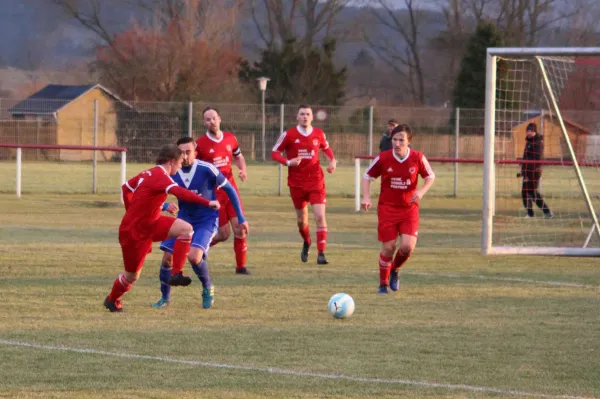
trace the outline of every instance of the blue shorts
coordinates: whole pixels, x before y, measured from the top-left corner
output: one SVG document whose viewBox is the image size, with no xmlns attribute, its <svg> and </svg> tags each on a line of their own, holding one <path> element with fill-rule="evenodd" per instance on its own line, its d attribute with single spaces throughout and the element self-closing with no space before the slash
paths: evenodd
<svg viewBox="0 0 600 399">
<path fill-rule="evenodd" d="M 218 231 L 218 218 L 215 218 L 213 222 L 209 223 L 203 222 L 205 223 L 192 224 L 194 232 L 192 239 L 191 246 L 199 248 L 203 250 L 205 257 L 210 248 L 210 243 Z M 161 250 L 172 254 L 176 238 L 172 238 L 161 242 L 160 248 Z"/>
</svg>

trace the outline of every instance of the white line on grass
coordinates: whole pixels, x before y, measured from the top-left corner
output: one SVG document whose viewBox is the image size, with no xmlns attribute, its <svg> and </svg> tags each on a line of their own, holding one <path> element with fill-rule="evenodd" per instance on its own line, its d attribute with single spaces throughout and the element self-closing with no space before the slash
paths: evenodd
<svg viewBox="0 0 600 399">
<path fill-rule="evenodd" d="M 600 286 L 582 284 L 578 283 L 574 283 L 557 281 L 537 280 L 514 277 L 487 276 L 481 275 L 458 274 L 442 273 L 413 272 L 401 272 L 405 275 L 410 275 L 430 277 L 441 277 L 459 279 L 472 279 L 496 281 L 519 282 L 540 285 L 556 286 L 574 288 L 599 289 Z M 337 272 L 337 269 L 311 268 L 290 268 L 286 270 L 307 271 L 330 271 Z M 372 274 L 379 273 L 378 269 L 377 270 L 363 271 L 364 272 Z"/>
<path fill-rule="evenodd" d="M 142 355 L 117 352 L 112 352 L 93 349 L 83 349 L 61 346 L 45 345 L 0 339 L 0 345 L 30 348 L 52 351 L 60 351 L 98 355 L 139 360 L 146 360 L 173 363 L 212 368 L 240 370 L 281 375 L 285 375 L 333 380 L 341 380 L 366 383 L 378 383 L 415 386 L 427 388 L 436 388 L 454 390 L 460 390 L 508 395 L 534 397 L 553 399 L 590 399 L 590 397 L 563 395 L 554 395 L 522 391 L 511 389 L 506 389 L 460 384 L 447 384 L 423 381 L 392 379 L 385 379 L 349 376 L 345 375 L 298 371 L 267 367 L 250 366 L 201 361 L 178 359 L 169 357 Z"/>
</svg>

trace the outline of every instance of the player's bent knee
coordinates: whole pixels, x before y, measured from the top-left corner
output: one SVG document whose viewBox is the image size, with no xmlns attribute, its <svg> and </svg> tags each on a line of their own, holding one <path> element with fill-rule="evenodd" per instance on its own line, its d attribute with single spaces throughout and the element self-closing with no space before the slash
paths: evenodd
<svg viewBox="0 0 600 399">
<path fill-rule="evenodd" d="M 229 226 L 225 226 L 227 227 L 223 227 L 219 228 L 218 235 L 217 233 L 218 241 L 224 241 L 228 240 L 231 234 L 231 230 L 230 230 Z"/>
<path fill-rule="evenodd" d="M 414 247 L 403 245 L 401 247 L 400 245 L 399 251 L 405 256 L 410 256 L 412 252 L 414 249 Z"/>
<path fill-rule="evenodd" d="M 123 274 L 126 280 L 131 284 L 133 284 L 138 280 L 141 273 L 141 271 L 135 272 L 129 272 L 125 271 Z"/>
<path fill-rule="evenodd" d="M 243 229 L 239 228 L 234 228 L 234 237 L 237 238 L 245 238 L 246 236 L 245 231 Z"/>
<path fill-rule="evenodd" d="M 168 252 L 164 252 L 162 260 L 162 264 L 169 265 L 167 266 L 172 266 L 172 254 Z"/>
<path fill-rule="evenodd" d="M 191 264 L 199 264 L 202 260 L 204 253 L 204 251 L 199 248 L 194 247 L 193 246 L 188 255 L 188 259 Z"/>
<path fill-rule="evenodd" d="M 392 256 L 395 250 L 395 242 L 394 241 L 387 243 L 383 243 L 382 248 L 382 253 L 387 256 Z"/>
</svg>

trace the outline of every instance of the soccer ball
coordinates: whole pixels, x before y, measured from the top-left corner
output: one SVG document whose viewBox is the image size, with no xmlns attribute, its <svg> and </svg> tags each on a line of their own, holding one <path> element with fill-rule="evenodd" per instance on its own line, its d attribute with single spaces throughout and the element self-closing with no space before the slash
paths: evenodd
<svg viewBox="0 0 600 399">
<path fill-rule="evenodd" d="M 337 293 L 330 298 L 328 305 L 328 309 L 330 313 L 333 317 L 341 319 L 348 318 L 352 315 L 355 309 L 355 304 L 353 299 L 350 295 L 343 293 Z"/>
</svg>

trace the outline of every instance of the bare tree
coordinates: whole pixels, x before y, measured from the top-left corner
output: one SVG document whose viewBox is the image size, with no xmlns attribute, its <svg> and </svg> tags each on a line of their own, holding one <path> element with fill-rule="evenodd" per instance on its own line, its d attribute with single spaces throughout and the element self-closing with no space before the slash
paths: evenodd
<svg viewBox="0 0 600 399">
<path fill-rule="evenodd" d="M 594 4 L 592 0 L 575 1 L 557 0 L 470 0 L 464 1 L 458 0 L 462 2 L 463 18 L 474 20 L 476 24 L 491 20 L 500 28 L 505 36 L 506 45 L 513 46 L 536 46 L 541 40 L 540 35 L 545 32 L 578 14 L 584 9 L 589 9 Z M 447 0 L 450 4 L 456 0 Z"/>
<path fill-rule="evenodd" d="M 305 49 L 310 49 L 314 43 L 320 39 L 329 38 L 340 38 L 350 31 L 335 19 L 351 0 L 292 0 L 288 1 L 276 0 L 250 0 L 248 5 L 250 14 L 264 48 L 278 48 L 290 40 L 294 40 Z"/>
<path fill-rule="evenodd" d="M 381 27 L 373 33 L 365 30 L 365 39 L 371 48 L 389 67 L 393 69 L 402 81 L 403 88 L 410 93 L 410 99 L 413 103 L 421 105 L 425 103 L 425 79 L 422 61 L 422 44 L 424 40 L 419 29 L 428 11 L 424 10 L 425 2 L 417 0 L 403 0 L 403 9 L 398 8 L 398 1 L 394 2 L 387 0 L 372 0 L 367 3 L 370 8 L 375 23 Z"/>
<path fill-rule="evenodd" d="M 237 13 L 242 0 L 226 0 L 219 2 L 204 0 L 119 0 L 118 4 L 112 0 L 88 0 L 78 2 L 71 0 L 52 0 L 90 31 L 100 40 L 95 64 L 107 84 L 125 98 L 145 100 L 193 100 L 209 93 L 222 92 L 236 80 L 231 78 L 237 75 L 239 52 L 237 29 Z M 110 1 L 114 7 L 119 6 L 134 13 L 125 30 L 119 28 L 119 22 L 110 17 L 116 12 L 109 13 L 105 8 Z"/>
</svg>

